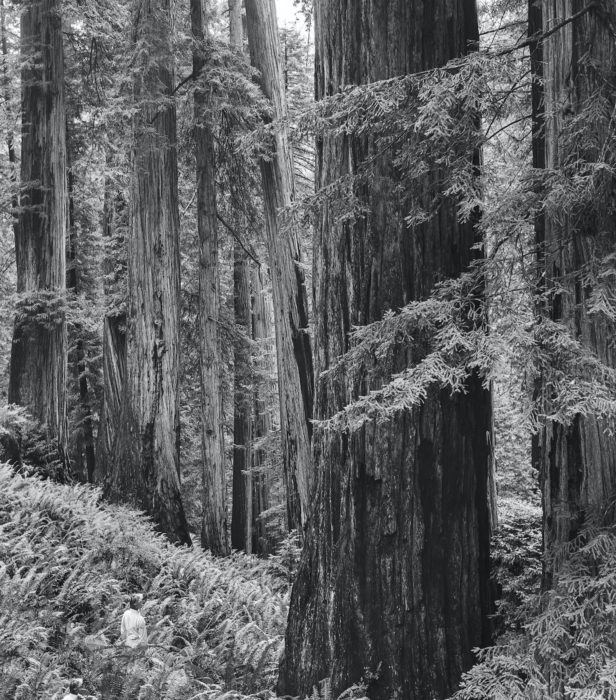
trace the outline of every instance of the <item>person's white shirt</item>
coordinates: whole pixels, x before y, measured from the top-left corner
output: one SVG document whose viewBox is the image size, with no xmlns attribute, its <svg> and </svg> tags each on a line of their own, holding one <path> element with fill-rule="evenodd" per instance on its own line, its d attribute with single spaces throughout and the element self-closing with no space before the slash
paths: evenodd
<svg viewBox="0 0 616 700">
<path fill-rule="evenodd" d="M 79 700 L 79 695 L 72 693 L 67 693 L 62 700 Z"/>
<path fill-rule="evenodd" d="M 133 648 L 142 646 L 146 646 L 148 642 L 146 624 L 144 618 L 137 609 L 129 608 L 124 613 L 121 622 L 121 627 L 120 636 L 126 646 Z"/>
</svg>

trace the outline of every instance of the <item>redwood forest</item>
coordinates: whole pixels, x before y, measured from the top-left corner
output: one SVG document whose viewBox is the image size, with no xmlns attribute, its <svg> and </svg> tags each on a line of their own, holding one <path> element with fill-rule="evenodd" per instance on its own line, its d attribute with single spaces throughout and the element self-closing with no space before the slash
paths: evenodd
<svg viewBox="0 0 616 700">
<path fill-rule="evenodd" d="M 616 700 L 616 5 L 613 0 L 0 0 L 0 700 Z"/>
</svg>

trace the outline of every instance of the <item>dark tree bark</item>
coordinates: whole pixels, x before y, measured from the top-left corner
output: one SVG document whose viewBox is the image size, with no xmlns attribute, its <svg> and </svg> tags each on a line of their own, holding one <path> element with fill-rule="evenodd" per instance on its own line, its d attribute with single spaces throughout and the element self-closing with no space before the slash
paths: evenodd
<svg viewBox="0 0 616 700">
<path fill-rule="evenodd" d="M 16 230 L 17 291 L 22 296 L 16 312 L 11 358 L 9 386 L 9 402 L 28 407 L 33 415 L 45 428 L 48 441 L 57 446 L 61 460 L 66 461 L 66 379 L 67 347 L 64 303 L 65 283 L 65 245 L 68 211 L 66 167 L 64 71 L 62 24 L 58 0 L 28 0 L 24 5 L 21 18 L 22 100 L 21 188 L 19 215 Z"/>
<path fill-rule="evenodd" d="M 293 588 L 284 658 L 280 668 L 279 693 L 306 695 L 320 679 L 331 677 L 332 697 L 362 677 L 367 669 L 378 674 L 369 687 L 370 698 L 416 700 L 447 697 L 456 687 L 461 673 L 473 663 L 471 649 L 489 642 L 488 616 L 492 609 L 489 581 L 489 541 L 492 521 L 490 432 L 491 428 L 491 398 L 476 376 L 468 381 L 465 395 L 431 387 L 423 404 L 384 421 L 372 420 L 348 433 L 315 429 L 316 494 L 297 581 Z M 409 229 L 404 224 L 405 209 L 389 195 L 405 176 L 391 165 L 393 154 L 379 159 L 369 138 L 326 136 L 317 145 L 317 185 L 321 189 L 370 159 L 376 171 L 368 186 L 356 186 L 370 213 L 352 223 L 339 224 L 327 202 L 317 218 L 314 262 L 317 389 L 314 415 L 321 420 L 331 417 L 361 393 L 378 388 L 394 374 L 420 360 L 422 351 L 400 342 L 375 368 L 364 368 L 359 379 L 324 374 L 348 351 L 350 328 L 376 321 L 411 300 L 427 298 L 437 280 L 458 276 L 474 258 L 475 226 L 457 222 L 455 202 L 446 198 L 430 221 Z M 350 4 L 340 0 L 315 1 L 316 92 L 318 100 L 351 84 L 361 84 L 434 67 L 466 52 L 478 36 L 475 2 L 464 0 L 363 0 Z M 425 195 L 437 193 L 438 172 L 426 174 Z"/>
<path fill-rule="evenodd" d="M 75 339 L 69 341 L 69 347 L 73 345 L 72 352 L 69 348 L 68 357 L 69 369 L 79 393 L 79 409 L 78 413 L 80 425 L 79 436 L 75 441 L 76 446 L 71 457 L 71 469 L 73 474 L 77 474 L 80 479 L 94 484 L 96 465 L 96 461 L 91 391 L 87 377 L 87 354 L 81 324 L 77 323 L 74 328 Z M 82 285 L 78 268 L 77 251 L 79 245 L 74 210 L 74 183 L 70 163 L 71 159 L 70 136 L 67 128 L 67 156 L 69 163 L 68 174 L 69 218 L 69 243 L 67 260 L 68 264 L 66 286 L 68 291 L 72 292 L 76 295 L 80 293 Z"/>
<path fill-rule="evenodd" d="M 272 282 L 277 353 L 283 462 L 288 506 L 287 510 L 289 529 L 302 528 L 309 512 L 313 470 L 310 445 L 313 392 L 312 353 L 308 331 L 308 305 L 298 235 L 292 223 L 284 221 L 283 210 L 292 204 L 294 196 L 292 161 L 285 123 L 287 111 L 278 54 L 277 24 L 274 0 L 246 0 L 247 33 L 252 64 L 260 71 L 260 84 L 265 95 L 271 100 L 275 119 L 279 121 L 274 131 L 271 157 L 260 161 L 263 188 L 268 252 Z"/>
<path fill-rule="evenodd" d="M 234 549 L 242 550 L 248 553 L 252 553 L 252 444 L 253 378 L 252 373 L 251 326 L 250 260 L 242 246 L 235 240 L 234 245 L 234 310 L 236 337 L 234 345 L 234 432 L 231 542 Z M 241 0 L 228 0 L 230 46 L 241 54 L 243 45 L 242 11 Z"/>
<path fill-rule="evenodd" d="M 543 110 L 537 112 L 545 132 L 536 129 L 534 145 L 535 165 L 553 170 L 570 167 L 577 158 L 593 163 L 604 157 L 603 146 L 609 138 L 616 101 L 613 78 L 616 74 L 616 48 L 608 14 L 614 27 L 614 8 L 606 4 L 604 9 L 574 0 L 544 0 L 536 11 L 544 33 L 581 11 L 580 16 L 546 38 L 543 42 L 543 94 Z M 616 179 L 605 171 L 594 176 L 595 193 L 590 201 L 580 202 L 568 211 L 548 211 L 537 227 L 536 234 L 540 252 L 539 260 L 545 281 L 546 300 L 544 311 L 549 318 L 564 325 L 569 333 L 609 367 L 616 367 L 616 356 L 613 340 L 616 330 L 614 323 L 604 313 L 589 313 L 589 303 L 598 283 L 590 274 L 605 257 L 615 252 L 614 237 L 616 218 L 611 203 L 616 195 Z M 544 546 L 546 554 L 545 584 L 549 586 L 552 574 L 558 569 L 558 548 L 576 537 L 590 512 L 607 504 L 616 486 L 616 438 L 607 431 L 607 425 L 594 416 L 579 414 L 570 425 L 549 421 L 539 437 L 539 463 L 542 486 L 544 521 Z M 584 122 L 584 133 L 575 137 L 576 119 L 591 107 Z M 542 65 L 534 63 L 536 73 Z"/>
<path fill-rule="evenodd" d="M 200 312 L 199 320 L 203 472 L 203 512 L 201 534 L 202 547 L 222 556 L 228 553 L 227 522 L 225 499 L 224 447 L 222 432 L 222 397 L 220 387 L 220 345 L 218 329 L 219 319 L 219 285 L 218 240 L 214 148 L 213 137 L 205 115 L 207 103 L 206 88 L 199 77 L 205 65 L 204 46 L 206 31 L 203 13 L 202 0 L 191 0 L 191 24 L 195 47 L 193 51 L 193 74 L 198 81 L 194 94 L 195 135 L 196 139 L 197 217 L 200 247 L 199 290 Z"/>
<path fill-rule="evenodd" d="M 134 94 L 137 108 L 133 123 L 133 149 L 128 250 L 128 300 L 126 320 L 126 368 L 119 430 L 113 441 L 111 475 L 107 482 L 107 493 L 114 498 L 133 502 L 148 512 L 161 530 L 174 542 L 191 543 L 180 495 L 179 468 L 179 263 L 176 131 L 175 106 L 172 101 L 173 77 L 171 54 L 171 18 L 168 0 L 139 1 L 133 7 L 133 39 L 135 48 L 147 45 L 147 52 L 139 50 L 136 56 L 141 72 L 135 71 Z"/>
<path fill-rule="evenodd" d="M 249 258 L 237 243 L 234 248 L 234 306 L 236 339 L 234 343 L 234 410 L 233 489 L 231 539 L 233 548 L 252 553 L 252 445 L 253 381 L 251 355 L 251 307 Z"/>
</svg>

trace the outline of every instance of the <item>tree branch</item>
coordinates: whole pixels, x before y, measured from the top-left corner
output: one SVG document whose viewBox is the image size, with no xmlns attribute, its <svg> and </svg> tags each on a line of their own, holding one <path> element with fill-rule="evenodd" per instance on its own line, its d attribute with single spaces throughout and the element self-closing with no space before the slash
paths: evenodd
<svg viewBox="0 0 616 700">
<path fill-rule="evenodd" d="M 251 251 L 247 249 L 240 237 L 236 232 L 224 219 L 217 211 L 217 218 L 228 230 L 247 255 L 259 266 L 261 266 L 260 261 L 255 257 Z"/>
<path fill-rule="evenodd" d="M 537 32 L 529 36 L 522 42 L 512 47 L 503 50 L 497 53 L 496 56 L 503 56 L 530 45 L 541 42 L 564 27 L 573 22 L 594 9 L 602 9 L 599 1 L 595 0 L 588 5 L 545 32 Z"/>
</svg>

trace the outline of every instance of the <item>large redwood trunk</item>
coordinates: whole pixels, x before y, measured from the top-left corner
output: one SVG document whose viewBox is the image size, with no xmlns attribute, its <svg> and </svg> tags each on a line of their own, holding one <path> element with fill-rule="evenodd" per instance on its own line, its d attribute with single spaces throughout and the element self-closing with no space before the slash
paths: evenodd
<svg viewBox="0 0 616 700">
<path fill-rule="evenodd" d="M 603 149 L 613 127 L 613 114 L 616 104 L 614 77 L 616 73 L 616 46 L 605 12 L 576 0 L 544 0 L 541 4 L 543 32 L 548 31 L 579 12 L 580 16 L 546 38 L 543 44 L 544 114 L 540 114 L 545 132 L 535 134 L 535 165 L 553 170 L 571 168 L 573 159 L 580 158 L 592 164 L 607 155 Z M 616 178 L 604 171 L 594 176 L 595 195 L 568 211 L 548 209 L 536 230 L 547 297 L 545 312 L 550 319 L 563 324 L 569 334 L 609 367 L 616 367 L 614 340 L 616 329 L 613 322 L 602 312 L 588 312 L 598 280 L 593 278 L 593 271 L 601 268 L 602 260 L 615 252 L 616 219 L 612 203 L 616 194 Z M 607 431 L 607 425 L 594 416 L 579 414 L 570 425 L 549 421 L 539 437 L 539 465 L 543 488 L 544 526 L 544 545 L 547 555 L 546 584 L 559 564 L 553 558 L 559 547 L 573 539 L 583 525 L 589 512 L 607 504 L 616 486 L 616 438 Z M 575 138 L 576 118 L 590 107 L 592 112 L 583 121 L 585 134 Z M 545 387 L 545 399 L 550 400 L 549 388 Z M 612 23 L 616 18 L 611 6 Z"/>
<path fill-rule="evenodd" d="M 17 290 L 21 297 L 16 314 L 12 348 L 9 387 L 9 402 L 28 407 L 36 419 L 45 426 L 48 440 L 58 448 L 61 459 L 66 459 L 66 375 L 67 353 L 65 310 L 65 258 L 68 211 L 65 129 L 64 72 L 62 25 L 58 0 L 29 0 L 24 2 L 21 19 L 22 98 L 21 195 L 16 234 Z"/>
<path fill-rule="evenodd" d="M 272 283 L 277 354 L 283 463 L 287 495 L 288 524 L 291 529 L 303 527 L 309 510 L 313 475 L 310 443 L 313 396 L 313 367 L 308 325 L 308 304 L 302 267 L 298 232 L 291 223 L 285 224 L 284 209 L 292 204 L 294 196 L 292 161 L 285 122 L 287 111 L 279 60 L 276 14 L 274 0 L 246 0 L 247 33 L 252 64 L 260 71 L 260 82 L 263 92 L 271 101 L 275 120 L 279 121 L 274 131 L 271 157 L 261 159 L 260 166 L 263 188 L 268 253 Z"/>
<path fill-rule="evenodd" d="M 229 552 L 225 498 L 224 447 L 222 431 L 222 407 L 219 327 L 219 277 L 216 191 L 213 135 L 207 120 L 206 110 L 207 104 L 206 90 L 201 73 L 205 65 L 204 42 L 206 31 L 203 13 L 202 0 L 191 0 L 191 23 L 195 46 L 193 53 L 193 74 L 198 81 L 194 94 L 196 179 L 197 183 L 197 221 L 200 244 L 199 297 L 200 312 L 199 317 L 201 397 L 203 472 L 202 477 L 203 490 L 202 499 L 203 511 L 201 533 L 202 546 L 216 554 L 223 555 Z"/>
<path fill-rule="evenodd" d="M 409 700 L 446 697 L 455 689 L 461 673 L 473 663 L 471 649 L 489 641 L 489 542 L 492 518 L 489 435 L 491 428 L 490 396 L 476 376 L 468 381 L 465 394 L 430 388 L 422 405 L 383 421 L 370 420 L 362 427 L 343 432 L 315 429 L 316 496 L 298 578 L 293 589 L 284 657 L 280 671 L 279 692 L 306 695 L 321 678 L 331 678 L 332 697 L 370 671 L 376 675 L 369 685 L 370 698 Z M 455 201 L 445 199 L 430 221 L 409 229 L 404 224 L 405 208 L 390 194 L 405 176 L 390 164 L 394 154 L 380 159 L 369 138 L 324 136 L 317 149 L 317 184 L 320 189 L 372 159 L 378 173 L 356 191 L 370 213 L 352 223 L 337 224 L 334 211 L 325 203 L 317 220 L 314 263 L 317 378 L 316 419 L 328 419 L 361 393 L 380 387 L 396 373 L 420 360 L 422 350 L 401 342 L 371 367 L 352 368 L 359 376 L 324 375 L 349 348 L 348 332 L 355 326 L 374 322 L 413 299 L 427 298 L 438 279 L 458 276 L 474 258 L 475 227 L 457 222 Z M 320 99 L 345 87 L 435 67 L 467 51 L 469 41 L 478 41 L 475 2 L 463 0 L 364 0 L 351 4 L 338 0 L 317 0 L 315 7 L 316 93 Z M 438 173 L 428 173 L 424 185 L 426 194 L 437 192 Z"/>
<path fill-rule="evenodd" d="M 173 542 L 191 543 L 180 495 L 179 470 L 179 264 L 176 132 L 175 107 L 170 96 L 173 86 L 170 4 L 168 0 L 139 1 L 133 9 L 133 38 L 136 49 L 142 42 L 149 47 L 148 53 L 135 53 L 142 71 L 135 74 L 134 94 L 137 108 L 133 124 L 133 150 L 128 249 L 128 299 L 126 321 L 126 375 L 124 381 L 119 431 L 114 438 L 111 475 L 106 490 L 112 497 L 133 502 L 148 512 Z"/>
</svg>

